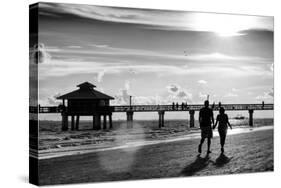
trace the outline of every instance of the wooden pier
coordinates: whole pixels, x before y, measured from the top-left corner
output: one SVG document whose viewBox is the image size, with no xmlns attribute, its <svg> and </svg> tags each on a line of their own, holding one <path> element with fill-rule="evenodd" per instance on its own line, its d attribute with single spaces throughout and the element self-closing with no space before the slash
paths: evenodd
<svg viewBox="0 0 281 188">
<path fill-rule="evenodd" d="M 79 122 L 80 116 L 92 116 L 93 120 L 93 129 L 107 129 L 107 116 L 109 123 L 109 128 L 113 128 L 112 121 L 112 113 L 126 113 L 127 117 L 127 123 L 128 127 L 132 127 L 133 123 L 133 117 L 135 112 L 157 112 L 159 116 L 159 128 L 164 127 L 164 117 L 167 112 L 188 112 L 189 116 L 189 123 L 190 127 L 194 127 L 195 123 L 195 112 L 204 107 L 203 104 L 192 104 L 188 105 L 187 103 L 167 105 L 131 105 L 131 95 L 129 105 L 119 106 L 111 106 L 109 101 L 115 99 L 95 89 L 96 86 L 88 82 L 85 82 L 77 85 L 78 89 L 63 95 L 57 98 L 62 100 L 62 105 L 56 106 L 43 106 L 30 107 L 30 113 L 61 113 L 62 117 L 62 130 L 64 131 L 68 130 L 68 117 L 71 117 L 71 130 L 79 130 Z M 214 111 L 218 111 L 222 106 L 227 111 L 248 111 L 249 115 L 249 126 L 253 126 L 253 114 L 255 110 L 273 110 L 274 104 L 266 104 L 263 102 L 260 104 L 221 104 L 221 103 L 209 105 Z M 103 124 L 101 127 L 101 120 L 103 116 Z"/>
<path fill-rule="evenodd" d="M 170 112 L 188 112 L 189 118 L 189 123 L 190 127 L 194 127 L 195 123 L 195 112 L 199 110 L 205 106 L 197 104 L 190 105 L 178 105 L 178 108 L 174 105 L 139 105 L 109 106 L 96 108 L 95 111 L 99 114 L 106 112 L 109 114 L 116 113 L 126 113 L 127 117 L 128 126 L 132 126 L 133 118 L 134 113 L 139 112 L 157 112 L 159 116 L 159 128 L 164 127 L 164 119 L 165 113 Z M 220 107 L 224 107 L 226 111 L 248 111 L 249 115 L 249 126 L 253 126 L 253 117 L 254 111 L 269 110 L 274 110 L 274 104 L 264 104 L 224 104 L 218 105 L 220 104 L 210 105 L 210 106 L 214 111 L 218 111 Z M 30 113 L 67 113 L 68 110 L 67 107 L 57 106 L 40 106 L 36 107 L 30 107 Z M 100 116 L 92 122 L 96 122 L 100 126 Z M 110 114 L 109 118 L 110 124 L 110 128 L 112 128 L 112 117 Z M 106 128 L 106 125 L 103 125 L 103 128 Z M 95 128 L 100 130 L 100 127 Z M 71 123 L 72 127 L 75 125 Z M 81 112 L 82 116 L 84 114 Z M 73 120 L 73 116 L 72 117 Z"/>
</svg>

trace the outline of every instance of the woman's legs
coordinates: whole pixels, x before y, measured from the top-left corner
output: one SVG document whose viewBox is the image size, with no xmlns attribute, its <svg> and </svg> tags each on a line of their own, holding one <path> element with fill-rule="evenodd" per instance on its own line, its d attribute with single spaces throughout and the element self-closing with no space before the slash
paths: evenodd
<svg viewBox="0 0 281 188">
<path fill-rule="evenodd" d="M 224 152 L 224 148 L 226 136 L 226 130 L 219 130 L 220 139 L 221 149 L 222 154 Z"/>
</svg>

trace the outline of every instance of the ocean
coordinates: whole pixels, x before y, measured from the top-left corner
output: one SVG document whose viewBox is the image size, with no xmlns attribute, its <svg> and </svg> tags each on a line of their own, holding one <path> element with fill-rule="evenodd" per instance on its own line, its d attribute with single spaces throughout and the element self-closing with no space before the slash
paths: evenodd
<svg viewBox="0 0 281 188">
<path fill-rule="evenodd" d="M 160 129 L 157 120 L 133 120 L 133 127 L 128 127 L 126 121 L 118 120 L 120 121 L 113 121 L 113 129 L 99 130 L 92 130 L 92 121 L 80 121 L 80 130 L 76 131 L 61 131 L 61 121 L 46 121 L 41 120 L 39 128 L 39 151 L 54 149 L 57 150 L 70 148 L 88 145 L 95 146 L 99 148 L 104 147 L 118 146 L 132 142 L 140 141 L 144 141 L 162 140 L 180 137 L 182 136 L 200 132 L 198 121 L 195 121 L 195 127 L 190 129 L 188 120 L 165 120 L 165 126 Z M 240 120 L 230 119 L 230 122 L 234 129 L 239 128 L 249 128 L 248 122 L 248 118 Z M 254 127 L 271 126 L 273 125 L 273 118 L 264 118 L 260 119 L 254 119 Z"/>
</svg>

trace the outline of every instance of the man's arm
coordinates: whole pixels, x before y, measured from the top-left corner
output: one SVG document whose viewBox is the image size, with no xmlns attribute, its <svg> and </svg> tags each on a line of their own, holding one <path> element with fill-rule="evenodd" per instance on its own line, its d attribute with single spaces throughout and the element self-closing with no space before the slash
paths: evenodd
<svg viewBox="0 0 281 188">
<path fill-rule="evenodd" d="M 212 123 L 214 126 L 214 117 L 213 112 L 212 110 L 211 117 Z"/>
<path fill-rule="evenodd" d="M 199 112 L 199 118 L 198 116 L 199 123 L 200 128 L 201 127 L 201 123 L 202 119 L 201 114 L 201 109 Z"/>
</svg>

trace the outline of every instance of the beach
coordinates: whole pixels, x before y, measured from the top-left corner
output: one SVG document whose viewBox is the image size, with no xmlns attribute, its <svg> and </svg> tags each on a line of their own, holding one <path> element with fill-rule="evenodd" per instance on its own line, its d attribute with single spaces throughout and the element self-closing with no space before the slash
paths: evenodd
<svg viewBox="0 0 281 188">
<path fill-rule="evenodd" d="M 273 125 L 266 128 L 259 127 L 251 128 L 245 128 L 242 130 L 248 130 L 231 134 L 231 132 L 236 130 L 229 130 L 229 134 L 226 141 L 225 150 L 225 155 L 220 155 L 219 137 L 215 136 L 212 142 L 212 152 L 208 157 L 206 154 L 206 145 L 204 145 L 202 154 L 198 157 L 197 148 L 199 141 L 198 136 L 189 136 L 187 140 L 184 135 L 168 139 L 166 138 L 161 141 L 148 144 L 136 144 L 126 147 L 103 147 L 100 150 L 96 149 L 85 152 L 68 155 L 61 155 L 43 158 L 39 160 L 39 185 L 73 183 L 110 181 L 131 180 L 157 178 L 162 178 L 192 176 L 218 175 L 238 173 L 247 173 L 256 172 L 273 171 L 274 167 L 273 162 Z"/>
</svg>

